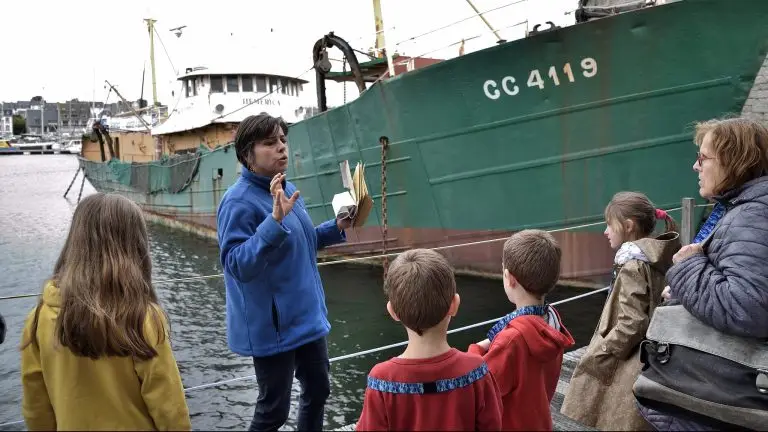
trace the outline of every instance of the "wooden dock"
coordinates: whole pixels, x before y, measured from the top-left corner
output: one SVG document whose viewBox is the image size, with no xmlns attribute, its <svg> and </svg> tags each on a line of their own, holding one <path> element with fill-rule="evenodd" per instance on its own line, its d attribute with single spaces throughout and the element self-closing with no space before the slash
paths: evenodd
<svg viewBox="0 0 768 432">
<path fill-rule="evenodd" d="M 570 379 L 579 360 L 587 348 L 583 347 L 576 350 L 565 353 L 561 370 L 560 378 L 557 387 L 556 393 L 551 403 L 551 412 L 553 423 L 553 429 L 556 431 L 593 431 L 597 429 L 586 427 L 561 414 L 560 410 Z M 350 424 L 335 430 L 344 431 L 354 431 L 355 424 Z"/>
<path fill-rule="evenodd" d="M 562 405 L 567 388 L 574 370 L 587 347 L 586 346 L 576 350 L 568 352 L 564 354 L 560 377 L 555 394 L 550 406 L 550 409 L 553 422 L 553 430 L 558 431 L 596 431 L 597 429 L 587 427 L 567 417 L 560 413 L 560 409 Z"/>
</svg>

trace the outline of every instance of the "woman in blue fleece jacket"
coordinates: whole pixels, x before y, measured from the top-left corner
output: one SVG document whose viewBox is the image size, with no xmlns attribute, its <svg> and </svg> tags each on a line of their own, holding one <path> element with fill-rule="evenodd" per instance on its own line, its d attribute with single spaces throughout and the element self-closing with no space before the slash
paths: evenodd
<svg viewBox="0 0 768 432">
<path fill-rule="evenodd" d="M 329 366 L 326 338 L 330 328 L 322 283 L 316 264 L 317 250 L 346 240 L 344 230 L 351 225 L 351 220 L 329 220 L 315 227 L 295 186 L 284 179 L 288 164 L 287 127 L 283 120 L 264 113 L 244 119 L 239 125 L 235 138 L 236 155 L 243 168 L 241 176 L 225 193 L 217 211 L 218 239 L 226 289 L 226 317 L 228 341 L 231 350 L 238 354 L 253 358 L 259 393 L 250 430 L 276 430 L 287 421 L 294 372 L 302 387 L 298 424 L 299 430 L 322 430 L 325 401 L 330 393 Z"/>
</svg>

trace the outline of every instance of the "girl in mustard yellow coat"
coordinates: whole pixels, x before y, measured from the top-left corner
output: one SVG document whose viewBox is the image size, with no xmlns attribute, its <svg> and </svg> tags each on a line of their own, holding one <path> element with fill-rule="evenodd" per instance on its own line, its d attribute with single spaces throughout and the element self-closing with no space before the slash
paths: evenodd
<svg viewBox="0 0 768 432">
<path fill-rule="evenodd" d="M 22 338 L 21 361 L 23 393 L 22 412 L 29 430 L 190 430 L 191 426 L 180 375 L 170 344 L 168 322 L 151 284 L 151 267 L 146 226 L 138 206 L 120 195 L 95 194 L 84 199 L 76 209 L 68 236 L 54 269 L 53 276 L 45 285 L 41 300 L 27 318 Z"/>
</svg>

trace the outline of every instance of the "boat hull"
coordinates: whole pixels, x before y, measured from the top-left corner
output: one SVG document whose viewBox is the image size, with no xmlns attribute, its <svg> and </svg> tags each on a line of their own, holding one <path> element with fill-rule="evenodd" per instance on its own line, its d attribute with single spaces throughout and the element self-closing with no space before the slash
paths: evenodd
<svg viewBox="0 0 768 432">
<path fill-rule="evenodd" d="M 289 134 L 291 165 L 287 174 L 300 190 L 315 223 L 332 218 L 331 198 L 342 189 L 339 161 L 365 162 L 367 184 L 376 204 L 365 227 L 350 236 L 350 244 L 328 249 L 326 253 L 353 256 L 420 246 L 436 247 L 502 237 L 525 228 L 553 229 L 592 222 L 598 225 L 557 234 L 564 249 L 563 277 L 589 277 L 610 272 L 612 256 L 600 224 L 604 207 L 614 193 L 624 190 L 643 191 L 661 208 L 679 207 L 683 197 L 698 197 L 696 179 L 691 169 L 696 156 L 691 127 L 694 122 L 740 112 L 768 49 L 768 29 L 761 18 L 768 15 L 768 1 L 687 0 L 596 20 L 514 41 L 422 68 L 377 84 L 350 103 L 292 125 Z M 147 193 L 121 188 L 156 218 L 173 221 L 199 232 L 215 231 L 215 210 L 223 192 L 240 174 L 233 151 L 218 151 L 202 157 L 195 180 L 181 193 Z M 498 273 L 502 240 L 444 250 L 457 268 Z M 122 189 L 106 178 L 93 184 L 99 189 Z M 386 195 L 386 216 L 383 211 L 381 195 Z M 382 243 L 385 218 L 388 240 Z M 382 149 L 382 136 L 388 144 Z"/>
</svg>

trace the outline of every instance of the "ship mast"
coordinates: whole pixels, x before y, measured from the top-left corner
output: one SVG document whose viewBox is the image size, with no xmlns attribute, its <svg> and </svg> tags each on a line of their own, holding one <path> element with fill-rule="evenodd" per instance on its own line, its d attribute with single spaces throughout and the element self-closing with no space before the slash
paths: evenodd
<svg viewBox="0 0 768 432">
<path fill-rule="evenodd" d="M 375 55 L 377 58 L 381 58 L 382 54 L 386 56 L 388 64 L 389 74 L 390 78 L 394 76 L 394 66 L 392 60 L 392 55 L 390 51 L 387 47 L 384 30 L 381 7 L 381 0 L 373 0 L 374 13 L 376 34 Z"/>
<path fill-rule="evenodd" d="M 105 83 L 109 86 L 111 90 L 113 90 L 120 99 L 128 108 L 135 117 L 141 122 L 148 132 L 151 132 L 151 128 L 150 126 L 133 107 L 119 92 L 116 87 L 112 85 L 109 81 L 105 80 Z"/>
<path fill-rule="evenodd" d="M 156 84 L 156 76 L 154 54 L 154 26 L 155 20 L 151 18 L 144 19 L 147 23 L 149 33 L 150 43 L 150 58 L 152 77 L 153 106 L 158 106 L 158 102 Z"/>
<path fill-rule="evenodd" d="M 497 42 L 498 44 L 506 42 L 491 25 L 488 21 L 483 15 L 475 6 L 472 2 L 471 0 L 466 0 L 467 2 L 472 8 L 475 12 L 482 20 L 491 31 L 496 37 L 498 39 Z"/>
</svg>

